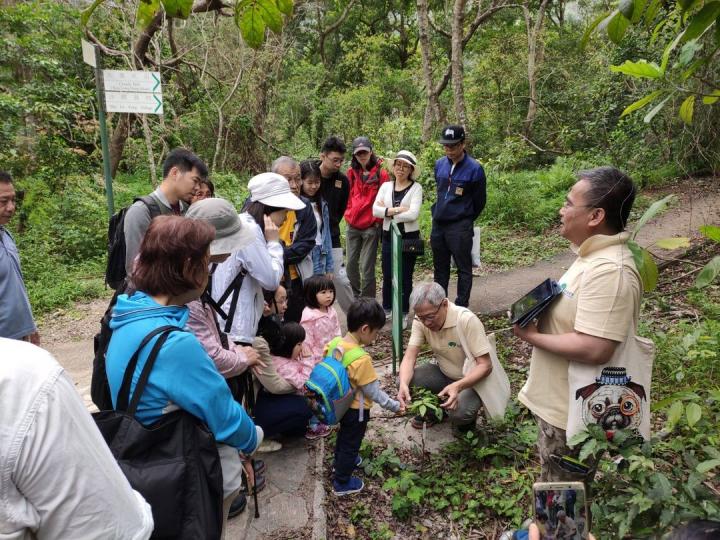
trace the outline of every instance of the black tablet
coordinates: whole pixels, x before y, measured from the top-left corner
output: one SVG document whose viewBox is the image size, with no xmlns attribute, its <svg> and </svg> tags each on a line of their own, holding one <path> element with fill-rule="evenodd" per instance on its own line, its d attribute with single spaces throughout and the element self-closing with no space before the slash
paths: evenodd
<svg viewBox="0 0 720 540">
<path fill-rule="evenodd" d="M 532 314 L 533 319 L 562 291 L 557 283 L 550 279 L 547 279 L 533 289 L 519 300 L 512 304 L 510 311 L 511 324 L 515 324 L 520 322 L 523 327 L 531 319 L 525 320 L 527 316 Z"/>
</svg>

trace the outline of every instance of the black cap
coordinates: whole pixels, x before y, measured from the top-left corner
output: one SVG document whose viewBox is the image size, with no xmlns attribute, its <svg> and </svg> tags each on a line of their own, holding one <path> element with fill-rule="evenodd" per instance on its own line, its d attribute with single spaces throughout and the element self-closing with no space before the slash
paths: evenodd
<svg viewBox="0 0 720 540">
<path fill-rule="evenodd" d="M 364 151 L 372 152 L 373 148 L 369 138 L 362 136 L 353 139 L 352 146 L 353 150 L 352 152 L 354 156 L 358 151 L 366 150 Z"/>
<path fill-rule="evenodd" d="M 457 125 L 447 125 L 442 131 L 441 139 L 438 142 L 443 145 L 452 145 L 461 142 L 465 140 L 465 131 L 463 126 Z"/>
</svg>

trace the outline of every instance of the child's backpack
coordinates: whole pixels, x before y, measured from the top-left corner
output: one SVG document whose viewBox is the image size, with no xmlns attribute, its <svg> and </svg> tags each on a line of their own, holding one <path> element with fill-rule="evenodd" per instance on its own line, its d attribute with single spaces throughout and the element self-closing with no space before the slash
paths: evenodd
<svg viewBox="0 0 720 540">
<path fill-rule="evenodd" d="M 314 367 L 308 380 L 305 384 L 305 396 L 309 406 L 317 418 L 323 423 L 329 425 L 334 425 L 338 423 L 349 408 L 354 398 L 355 393 L 350 383 L 346 368 L 356 360 L 366 354 L 363 348 L 358 346 L 346 352 L 340 348 L 341 337 L 336 337 L 328 345 L 328 353 L 322 361 Z M 336 353 L 340 353 L 341 358 L 336 360 Z"/>
<path fill-rule="evenodd" d="M 116 290 L 124 281 L 126 277 L 125 261 L 126 255 L 126 247 L 124 229 L 124 223 L 126 214 L 129 206 L 120 210 L 110 218 L 108 228 L 108 256 L 106 270 L 105 281 L 107 285 Z M 151 220 L 162 213 L 158 203 L 151 195 L 146 196 L 135 198 L 133 202 L 142 201 L 147 206 Z"/>
</svg>

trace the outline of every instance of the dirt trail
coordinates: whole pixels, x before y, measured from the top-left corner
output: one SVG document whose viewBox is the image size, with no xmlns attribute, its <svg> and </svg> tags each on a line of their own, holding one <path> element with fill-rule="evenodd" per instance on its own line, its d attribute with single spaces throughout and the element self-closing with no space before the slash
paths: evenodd
<svg viewBox="0 0 720 540">
<path fill-rule="evenodd" d="M 40 327 L 43 347 L 47 348 L 69 372 L 86 403 L 90 405 L 89 390 L 93 352 L 92 338 L 99 328 L 99 323 L 111 295 L 109 290 L 108 295 L 90 302 L 77 304 L 71 308 L 46 317 Z M 639 235 L 641 245 L 647 246 L 660 238 L 672 236 L 697 236 L 698 227 L 703 224 L 720 224 L 720 190 L 715 180 L 699 182 L 694 181 L 664 188 L 651 194 L 653 200 L 672 192 L 678 193 L 679 202 L 647 225 Z M 569 251 L 547 261 L 542 261 L 532 266 L 475 278 L 471 298 L 471 309 L 479 313 L 492 314 L 505 312 L 511 302 L 518 298 L 546 277 L 559 278 L 573 260 L 575 256 Z M 451 283 L 450 297 L 455 298 L 455 284 Z"/>
</svg>

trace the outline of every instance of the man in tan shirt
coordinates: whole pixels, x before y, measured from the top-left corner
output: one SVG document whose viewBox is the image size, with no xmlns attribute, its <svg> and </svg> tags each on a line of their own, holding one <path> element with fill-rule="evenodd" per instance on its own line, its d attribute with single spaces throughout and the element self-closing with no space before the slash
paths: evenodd
<svg viewBox="0 0 720 540">
<path fill-rule="evenodd" d="M 641 299 L 642 285 L 632 255 L 627 246 L 630 233 L 623 232 L 635 197 L 635 186 L 628 176 L 611 166 L 578 172 L 578 180 L 570 190 L 560 211 L 562 235 L 569 240 L 578 257 L 559 281 L 564 293 L 542 314 L 537 324 L 514 328 L 515 335 L 533 345 L 528 378 L 517 398 L 535 414 L 539 428 L 537 445 L 541 464 L 540 481 L 590 480 L 593 475 L 593 463 L 586 461 L 592 471 L 587 475 L 575 474 L 558 465 L 558 456 L 576 456 L 579 449 L 571 450 L 566 445 L 569 400 L 568 369 L 571 361 L 600 366 L 609 361 L 618 345 L 624 342 L 635 323 Z"/>
<path fill-rule="evenodd" d="M 447 299 L 443 287 L 436 283 L 421 283 L 414 286 L 410 299 L 410 307 L 415 313 L 409 343 L 400 366 L 398 400 L 404 408 L 411 402 L 410 385 L 427 388 L 444 400 L 441 406 L 446 410 L 456 432 L 462 432 L 473 428 L 482 403 L 473 386 L 492 372 L 489 342 L 480 319 L 465 308 L 457 306 Z M 416 365 L 418 354 L 425 343 L 429 344 L 438 362 Z M 463 375 L 463 368 L 466 357 L 458 331 L 462 332 L 475 364 L 474 368 Z M 430 425 L 433 417 L 424 419 L 419 417 L 413 420 L 413 427 L 421 427 L 424 420 Z"/>
</svg>

